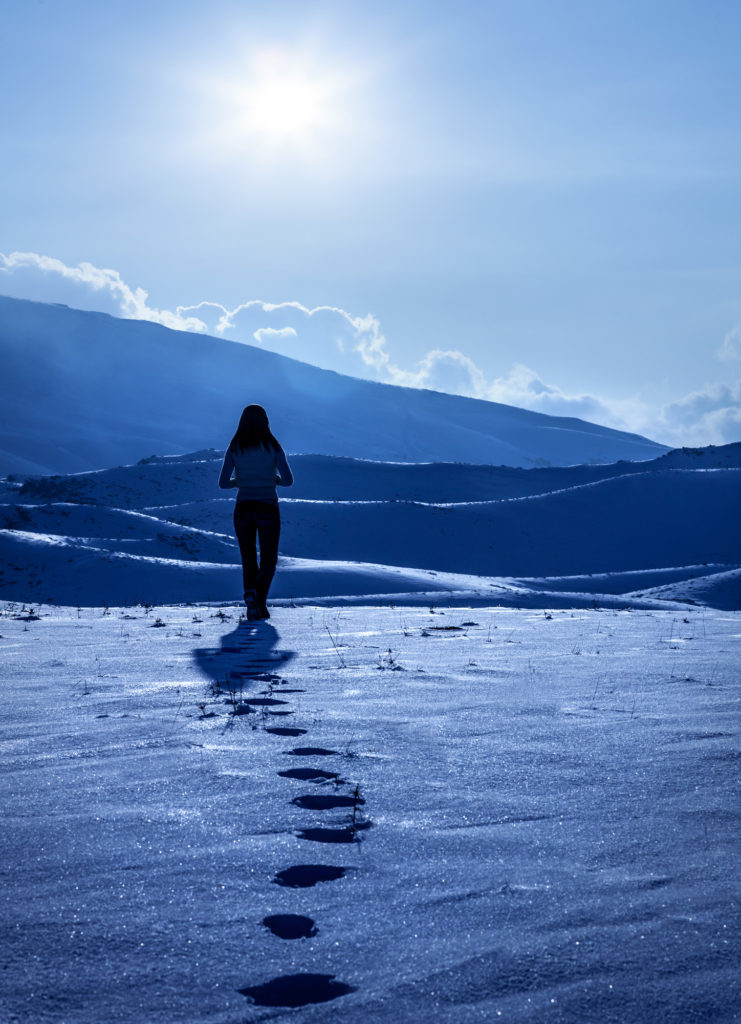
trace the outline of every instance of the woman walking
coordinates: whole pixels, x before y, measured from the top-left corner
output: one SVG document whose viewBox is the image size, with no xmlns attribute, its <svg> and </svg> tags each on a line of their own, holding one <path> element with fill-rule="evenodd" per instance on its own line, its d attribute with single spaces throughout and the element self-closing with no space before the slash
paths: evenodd
<svg viewBox="0 0 741 1024">
<path fill-rule="evenodd" d="M 277 563 L 280 528 L 280 517 L 276 486 L 290 486 L 294 480 L 283 449 L 270 430 L 267 414 L 260 405 L 249 405 L 244 409 L 236 432 L 226 452 L 219 479 L 220 489 L 238 488 L 234 513 L 234 527 L 242 559 L 244 598 L 249 619 L 270 618 L 266 601 Z M 260 561 L 258 566 L 256 542 L 259 538 Z"/>
</svg>

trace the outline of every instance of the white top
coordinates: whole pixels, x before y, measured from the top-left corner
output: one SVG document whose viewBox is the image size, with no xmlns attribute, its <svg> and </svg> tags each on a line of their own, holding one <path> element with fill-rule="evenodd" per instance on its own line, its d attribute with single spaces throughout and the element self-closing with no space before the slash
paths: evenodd
<svg viewBox="0 0 741 1024">
<path fill-rule="evenodd" d="M 276 452 L 262 447 L 245 450 L 230 448 L 226 451 L 219 479 L 219 487 L 223 489 L 238 488 L 237 502 L 251 500 L 276 503 L 277 499 L 276 486 L 290 486 L 293 482 L 293 477 L 282 447 Z"/>
</svg>

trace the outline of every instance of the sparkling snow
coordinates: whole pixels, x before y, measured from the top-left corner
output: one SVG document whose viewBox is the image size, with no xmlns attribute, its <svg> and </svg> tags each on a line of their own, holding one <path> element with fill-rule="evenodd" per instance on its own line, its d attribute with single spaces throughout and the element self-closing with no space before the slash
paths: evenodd
<svg viewBox="0 0 741 1024">
<path fill-rule="evenodd" d="M 5 603 L 0 627 L 5 679 L 2 737 L 3 839 L 3 1021 L 18 1022 L 185 1024 L 289 1019 L 342 1022 L 720 1022 L 734 1020 L 738 999 L 738 726 L 740 613 L 703 609 L 581 610 L 445 607 L 279 607 L 267 624 L 239 622 L 236 608 L 204 605 L 125 609 L 28 607 Z"/>
</svg>

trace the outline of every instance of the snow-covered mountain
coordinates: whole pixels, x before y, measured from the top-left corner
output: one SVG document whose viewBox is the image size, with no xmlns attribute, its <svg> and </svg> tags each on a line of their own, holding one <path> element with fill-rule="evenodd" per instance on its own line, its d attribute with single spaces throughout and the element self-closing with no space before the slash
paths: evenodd
<svg viewBox="0 0 741 1024">
<path fill-rule="evenodd" d="M 208 446 L 222 447 L 232 434 L 242 406 L 255 401 L 268 409 L 275 432 L 288 451 L 406 462 L 446 461 L 520 467 L 569 465 L 652 459 L 667 449 L 647 439 L 571 418 L 553 417 L 495 403 L 349 378 L 256 347 L 196 334 L 175 331 L 147 322 L 117 319 L 105 314 L 0 297 L 0 355 L 3 371 L 1 382 L 0 473 L 57 473 L 76 472 L 136 461 L 153 453 L 184 453 Z"/>
</svg>

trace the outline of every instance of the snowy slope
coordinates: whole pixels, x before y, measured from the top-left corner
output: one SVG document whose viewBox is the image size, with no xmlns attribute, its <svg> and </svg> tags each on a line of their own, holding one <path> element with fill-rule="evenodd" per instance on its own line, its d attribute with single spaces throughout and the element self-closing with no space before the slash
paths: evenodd
<svg viewBox="0 0 741 1024">
<path fill-rule="evenodd" d="M 708 606 L 725 610 L 741 610 L 741 568 L 727 571 L 698 574 L 697 578 L 687 578 L 649 587 L 644 590 L 637 591 L 629 596 L 648 600 L 657 599 L 664 601 L 668 600 Z"/>
<path fill-rule="evenodd" d="M 541 496 L 497 502 L 445 506 L 408 503 L 332 503 L 286 502 L 283 507 L 282 551 L 287 554 L 316 558 L 356 559 L 494 576 L 532 576 L 614 572 L 711 562 L 741 563 L 741 470 L 727 470 L 704 475 L 683 471 L 629 476 Z"/>
<path fill-rule="evenodd" d="M 650 461 L 531 469 L 459 463 L 395 463 L 320 455 L 294 455 L 290 458 L 295 480 L 290 490 L 282 492 L 282 497 L 331 500 L 397 500 L 442 503 L 488 500 L 534 496 L 637 473 L 655 473 L 670 469 L 686 470 L 741 469 L 741 443 L 695 449 L 676 449 Z M 22 483 L 7 484 L 0 480 L 0 501 L 4 493 L 29 501 L 69 501 L 135 509 L 198 502 L 220 495 L 223 500 L 234 500 L 215 488 L 224 452 L 205 450 L 177 456 L 151 456 L 132 465 L 69 475 L 24 478 Z"/>
<path fill-rule="evenodd" d="M 666 449 L 644 438 L 573 419 L 551 417 L 503 405 L 426 391 L 400 388 L 342 376 L 254 347 L 190 333 L 176 332 L 148 322 L 115 319 L 107 315 L 0 297 L 0 357 L 4 368 L 0 388 L 0 472 L 71 472 L 134 461 L 155 453 L 182 453 L 209 446 L 222 447 L 232 435 L 242 406 L 255 401 L 267 407 L 275 430 L 288 451 L 401 461 L 455 461 L 516 466 L 554 465 L 651 459 Z"/>
<path fill-rule="evenodd" d="M 248 1024 L 279 1020 L 300 1024 L 730 1024 L 738 1018 L 740 927 L 738 894 L 739 614 L 701 610 L 544 612 L 475 609 L 279 608 L 270 623 L 239 623 L 233 607 L 162 607 L 154 610 L 40 609 L 40 618 L 0 604 L 4 712 L 0 729 L 0 798 L 3 804 L 0 1004 L 3 1021 L 31 1024 Z"/>
<path fill-rule="evenodd" d="M 648 463 L 534 470 L 458 465 L 395 465 L 315 456 L 294 458 L 296 485 L 289 493 L 317 495 L 282 500 L 281 566 L 271 596 L 278 598 L 406 595 L 406 600 L 441 591 L 461 599 L 483 598 L 501 603 L 532 603 L 540 591 L 542 601 L 584 603 L 584 595 L 645 595 L 644 601 L 684 600 L 682 583 L 715 573 L 725 573 L 741 565 L 741 444 L 721 448 L 675 452 Z M 0 493 L 0 594 L 14 599 L 89 605 L 235 598 L 239 593 L 239 558 L 231 526 L 233 498 L 215 488 L 221 457 L 210 451 L 186 457 L 151 459 L 142 464 L 85 474 L 6 483 Z M 701 592 L 711 605 L 716 598 L 733 608 L 736 591 L 705 586 Z M 418 492 L 428 500 L 410 501 L 408 495 Z M 344 494 L 375 496 L 334 500 Z"/>
</svg>

